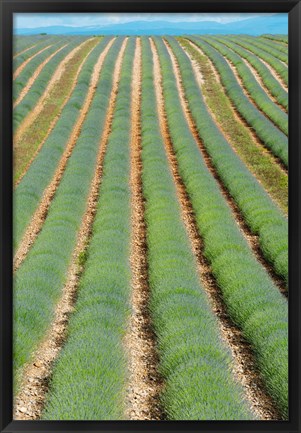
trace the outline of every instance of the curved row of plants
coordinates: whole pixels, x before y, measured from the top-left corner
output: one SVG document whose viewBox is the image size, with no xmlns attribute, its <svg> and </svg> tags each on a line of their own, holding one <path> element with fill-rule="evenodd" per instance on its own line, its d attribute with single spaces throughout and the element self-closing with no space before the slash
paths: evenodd
<svg viewBox="0 0 301 433">
<path fill-rule="evenodd" d="M 203 52 L 210 58 L 217 70 L 221 78 L 222 82 L 229 97 L 238 111 L 266 146 L 276 156 L 281 159 L 284 165 L 288 166 L 288 137 L 274 125 L 252 104 L 244 93 L 233 72 L 225 59 L 218 51 L 203 40 L 195 37 L 189 37 L 189 39 L 202 49 Z"/>
<path fill-rule="evenodd" d="M 276 43 L 272 41 L 256 38 L 249 36 L 244 36 L 240 38 L 266 51 L 283 62 L 287 64 L 288 62 L 288 49 L 287 47 L 283 47 Z"/>
<path fill-rule="evenodd" d="M 13 72 L 27 60 L 36 54 L 43 49 L 49 46 L 50 45 L 55 44 L 58 38 L 53 38 L 49 37 L 41 42 L 35 41 L 38 42 L 31 47 L 30 47 L 23 53 L 19 55 L 13 59 Z"/>
<path fill-rule="evenodd" d="M 250 51 L 255 54 L 271 66 L 282 79 L 286 86 L 288 85 L 288 69 L 280 60 L 275 58 L 271 54 L 256 46 L 251 44 L 247 41 L 245 41 L 241 38 L 233 36 L 225 36 L 225 39 L 235 43 L 240 46 Z"/>
<path fill-rule="evenodd" d="M 232 103 L 226 94 L 222 85 L 216 78 L 212 72 L 212 68 L 210 60 L 185 38 L 182 37 L 178 39 L 181 45 L 189 55 L 196 62 L 203 79 L 200 88 L 207 105 L 209 112 L 213 114 L 215 122 L 221 129 L 225 136 L 236 152 L 249 169 L 256 177 L 265 189 L 280 207 L 285 214 L 287 214 L 288 206 L 288 176 L 275 161 L 273 155 L 262 151 L 262 146 L 258 145 L 256 138 L 251 132 L 236 116 L 233 110 Z"/>
<path fill-rule="evenodd" d="M 60 48 L 67 44 L 68 46 L 72 40 L 70 37 L 66 39 L 62 38 L 57 41 L 57 42 L 53 44 L 48 48 L 33 58 L 25 67 L 19 75 L 14 81 L 13 92 L 13 103 L 17 100 L 21 92 L 35 71 L 39 66 L 44 61 L 52 54 Z"/>
<path fill-rule="evenodd" d="M 130 175 L 130 145 L 131 127 L 130 100 L 135 44 L 135 38 L 130 38 L 127 45 L 123 62 L 111 133 L 108 140 L 104 161 L 102 178 L 91 240 L 88 248 L 84 272 L 80 282 L 78 298 L 75 311 L 70 321 L 68 340 L 63 349 L 54 370 L 48 401 L 43 415 L 43 419 L 60 420 L 111 420 L 122 419 L 124 412 L 124 397 L 127 372 L 123 341 L 130 311 L 131 274 L 129 261 L 131 234 L 131 193 L 129 181 Z M 99 129 L 98 120 L 95 125 Z"/>
<path fill-rule="evenodd" d="M 23 52 L 24 50 L 29 49 L 33 47 L 39 43 L 51 39 L 49 38 L 58 39 L 60 38 L 60 36 L 50 35 L 52 36 L 46 35 L 36 35 L 30 36 L 18 35 L 14 35 L 13 38 L 13 53 L 15 58 Z"/>
<path fill-rule="evenodd" d="M 61 295 L 72 254 L 76 242 L 76 238 L 87 204 L 87 199 L 95 168 L 102 128 L 104 124 L 112 86 L 112 78 L 115 62 L 122 43 L 121 38 L 113 46 L 104 63 L 97 89 L 92 104 L 73 152 L 69 160 L 64 174 L 50 207 L 47 218 L 39 235 L 26 258 L 15 274 L 14 287 L 14 376 L 16 385 L 23 366 L 29 360 L 37 345 L 48 329 L 53 318 L 55 305 Z M 39 183 L 38 177 L 34 183 Z"/>
<path fill-rule="evenodd" d="M 36 39 L 34 36 L 24 37 L 20 35 L 13 35 L 13 53 L 14 57 L 16 57 L 21 54 L 24 50 L 29 49 L 35 45 L 36 45 L 38 41 Z"/>
<path fill-rule="evenodd" d="M 16 107 L 13 113 L 13 127 L 15 132 L 24 119 L 34 108 L 37 103 L 44 92 L 56 69 L 59 65 L 70 52 L 82 42 L 81 40 L 74 40 L 54 55 L 49 62 L 45 65 L 24 97 Z"/>
<path fill-rule="evenodd" d="M 145 198 L 145 217 L 147 229 L 147 251 L 150 288 L 150 310 L 157 337 L 160 363 L 160 371 L 164 379 L 164 391 L 161 397 L 168 419 L 177 420 L 219 420 L 252 419 L 252 414 L 243 400 L 242 389 L 233 379 L 230 368 L 231 356 L 220 336 L 218 325 L 198 276 L 196 262 L 184 224 L 181 218 L 181 212 L 173 179 L 166 154 L 158 120 L 157 104 L 154 83 L 159 77 L 154 77 L 152 54 L 149 42 L 146 38 L 142 38 L 142 94 L 141 117 L 142 161 L 143 166 L 142 177 L 143 194 Z"/>
<path fill-rule="evenodd" d="M 265 34 L 260 37 L 262 38 L 277 41 L 284 42 L 282 43 L 288 44 L 288 35 L 279 35 L 269 34 Z"/>
<path fill-rule="evenodd" d="M 250 68 L 246 65 L 243 59 L 237 54 L 216 40 L 210 37 L 201 37 L 200 40 L 203 40 L 211 45 L 229 61 L 235 68 L 239 77 L 240 77 L 242 84 L 258 108 L 283 132 L 288 136 L 288 115 L 281 110 L 270 98 L 260 84 L 259 84 Z"/>
<path fill-rule="evenodd" d="M 92 51 L 88 57 L 79 75 L 77 84 L 68 102 L 63 109 L 59 119 L 40 151 L 14 192 L 14 216 L 13 247 L 16 250 L 21 240 L 26 228 L 42 197 L 44 190 L 50 182 L 71 135 L 74 127 L 80 114 L 81 109 L 88 91 L 92 72 L 98 58 L 110 40 L 110 37 L 105 37 Z"/>
<path fill-rule="evenodd" d="M 225 45 L 245 59 L 254 67 L 260 76 L 265 86 L 269 91 L 272 96 L 276 99 L 279 104 L 283 106 L 287 111 L 288 107 L 288 93 L 280 84 L 271 73 L 265 64 L 261 61 L 259 57 L 240 46 L 235 44 L 224 37 L 216 36 L 212 36 L 213 39 L 219 41 L 220 43 Z"/>
<path fill-rule="evenodd" d="M 260 38 L 259 36 L 258 40 L 264 43 L 265 43 L 265 45 L 279 51 L 287 56 L 288 56 L 288 46 L 287 44 L 283 44 L 281 41 L 277 40 L 274 39 L 274 40 L 267 38 Z"/>
<path fill-rule="evenodd" d="M 190 110 L 195 122 L 199 135 L 211 158 L 212 164 L 241 211 L 247 224 L 253 232 L 258 235 L 260 246 L 264 256 L 273 266 L 276 272 L 287 282 L 288 276 L 288 224 L 286 218 L 264 189 L 233 150 L 213 120 L 208 111 L 194 74 L 191 63 L 183 50 L 174 38 L 167 38 L 179 64 L 183 86 Z"/>
<path fill-rule="evenodd" d="M 162 39 L 155 38 L 161 64 L 167 119 L 178 162 L 180 174 L 186 186 L 195 213 L 197 225 L 204 242 L 204 253 L 211 265 L 213 273 L 221 290 L 230 315 L 242 330 L 245 337 L 253 347 L 258 366 L 268 390 L 285 418 L 288 414 L 288 319 L 287 302 L 275 286 L 265 270 L 257 261 L 240 231 L 220 191 L 216 182 L 207 168 L 183 114 L 179 109 L 181 104 L 170 58 Z M 218 150 L 221 160 L 226 162 L 230 154 L 228 150 L 225 154 L 222 148 L 226 148 L 214 129 L 202 103 L 200 112 L 205 120 L 199 128 L 200 135 L 209 134 L 209 140 L 203 138 L 212 149 L 215 143 L 219 142 Z M 188 84 L 186 71 L 191 71 L 180 55 L 181 49 L 175 49 L 176 41 L 172 46 L 178 57 L 187 94 L 187 98 L 191 100 L 191 89 L 188 90 L 190 82 L 194 83 L 194 79 L 190 75 Z M 202 100 L 199 90 L 193 88 L 193 93 L 197 98 L 199 107 Z M 244 177 L 240 172 L 234 184 L 240 184 Z M 244 199 L 248 202 L 248 192 Z M 264 220 L 270 217 L 265 214 Z M 249 205 L 254 204 L 252 199 Z"/>
<path fill-rule="evenodd" d="M 89 53 L 93 50 L 100 40 L 100 38 L 91 38 L 80 46 L 78 50 L 67 63 L 59 78 L 51 88 L 44 103 L 40 112 L 31 123 L 26 121 L 26 128 L 19 134 L 14 136 L 14 147 L 15 149 L 13 163 L 13 169 L 14 185 L 22 176 L 28 170 L 28 166 L 38 151 L 41 147 L 60 117 L 60 114 L 72 93 L 73 90 L 77 84 L 77 79 Z"/>
</svg>

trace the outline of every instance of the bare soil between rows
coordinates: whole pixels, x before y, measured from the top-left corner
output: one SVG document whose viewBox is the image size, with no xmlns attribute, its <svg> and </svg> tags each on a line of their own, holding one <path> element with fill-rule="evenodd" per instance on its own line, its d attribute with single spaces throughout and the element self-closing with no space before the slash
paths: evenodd
<svg viewBox="0 0 301 433">
<path fill-rule="evenodd" d="M 190 129 L 199 148 L 205 162 L 209 170 L 216 181 L 223 196 L 231 209 L 237 224 L 241 232 L 246 239 L 256 258 L 266 270 L 271 278 L 282 294 L 286 297 L 288 296 L 287 289 L 285 283 L 281 278 L 277 276 L 272 267 L 263 256 L 259 243 L 258 236 L 252 232 L 246 223 L 240 210 L 218 174 L 214 166 L 210 156 L 198 133 L 197 128 L 189 108 L 185 95 L 183 85 L 182 86 L 180 71 L 176 59 L 167 43 L 165 44 L 169 52 L 172 61 L 183 111 Z M 218 124 L 217 125 L 223 135 L 223 133 Z"/>
<path fill-rule="evenodd" d="M 19 95 L 15 102 L 14 101 L 13 106 L 14 110 L 17 107 L 27 94 L 43 69 L 50 60 L 59 52 L 68 45 L 66 44 L 64 45 L 58 49 L 48 57 L 39 65 L 22 90 Z"/>
<path fill-rule="evenodd" d="M 221 78 L 218 72 L 210 58 L 206 55 L 204 53 L 198 46 L 191 41 L 187 40 L 193 48 L 197 51 L 202 55 L 206 57 L 211 67 L 211 69 L 215 76 L 217 81 L 223 89 L 224 93 L 228 97 L 234 117 L 247 129 L 251 136 L 254 143 L 264 154 L 268 154 L 274 163 L 275 162 L 279 167 L 283 173 L 288 174 L 288 169 L 279 157 L 275 156 L 270 149 L 268 149 L 262 140 L 258 137 L 256 133 L 240 113 L 232 101 L 228 96 L 227 91 L 225 87 L 222 82 Z M 213 113 L 208 109 L 212 116 L 214 118 Z M 225 135 L 223 131 L 219 128 L 224 136 Z M 197 70 L 194 68 L 195 72 Z"/>
<path fill-rule="evenodd" d="M 156 346 L 156 339 L 153 329 L 149 310 L 150 290 L 148 282 L 147 245 L 146 234 L 146 226 L 144 218 L 144 201 L 142 185 L 141 136 L 140 114 L 141 96 L 141 42 L 138 38 L 135 52 L 132 88 L 132 126 L 131 149 L 131 175 L 130 180 L 132 195 L 131 207 L 132 211 L 131 223 L 132 229 L 131 254 L 130 258 L 132 273 L 132 290 L 131 299 L 132 311 L 125 340 L 125 348 L 128 355 L 129 369 L 129 378 L 127 387 L 126 406 L 126 418 L 133 420 L 161 420 L 165 418 L 164 412 L 160 402 L 160 396 L 163 385 L 163 379 L 158 372 L 159 357 Z"/>
<path fill-rule="evenodd" d="M 27 172 L 33 162 L 41 150 L 44 144 L 57 123 L 64 108 L 68 102 L 75 88 L 78 83 L 78 78 L 85 62 L 90 54 L 96 46 L 93 45 L 80 63 L 75 75 L 72 85 L 69 90 L 57 114 L 52 120 L 43 138 L 40 142 L 33 155 L 26 165 L 21 174 L 18 178 L 14 185 L 15 188 L 21 181 Z M 28 131 L 28 124 L 23 127 L 22 123 L 22 130 L 19 131 L 18 140 L 15 137 L 14 142 L 14 146 L 19 154 L 22 153 L 22 140 L 27 139 Z M 45 102 L 40 112 L 39 111 L 39 116 L 43 116 L 44 110 L 47 110 L 47 114 L 52 111 L 56 109 L 56 104 L 50 103 L 51 95 L 50 90 L 45 97 Z M 66 74 L 66 69 L 62 73 Z M 33 134 L 35 132 L 30 132 Z"/>
<path fill-rule="evenodd" d="M 204 248 L 202 239 L 197 227 L 194 211 L 184 184 L 179 174 L 178 165 L 168 127 L 165 110 L 162 86 L 162 80 L 159 61 L 155 46 L 152 42 L 153 54 L 157 79 L 155 80 L 158 105 L 160 116 L 160 122 L 166 147 L 166 150 L 177 191 L 178 196 L 182 211 L 182 215 L 196 260 L 200 280 L 206 292 L 213 311 L 217 317 L 222 338 L 231 350 L 233 359 L 232 370 L 235 380 L 242 385 L 246 398 L 252 411 L 258 419 L 269 420 L 280 420 L 281 417 L 277 410 L 273 401 L 266 391 L 259 372 L 256 367 L 255 357 L 250 345 L 245 340 L 240 329 L 234 324 L 229 315 L 221 292 L 212 273 L 210 266 L 203 253 Z M 183 112 L 187 113 L 181 89 L 178 89 L 181 95 L 181 101 Z M 177 67 L 175 60 L 168 45 L 166 44 L 169 52 L 171 56 L 174 67 Z M 175 71 L 178 86 L 180 86 L 178 72 Z M 204 158 L 207 165 L 208 159 L 209 158 Z"/>
<path fill-rule="evenodd" d="M 38 348 L 35 352 L 30 363 L 24 369 L 19 394 L 16 396 L 14 404 L 14 419 L 19 420 L 33 420 L 40 419 L 46 400 L 54 363 L 66 341 L 69 319 L 74 309 L 77 297 L 77 294 L 80 277 L 84 269 L 79 260 L 80 255 L 87 250 L 92 231 L 92 228 L 96 213 L 104 159 L 109 135 L 110 135 L 115 105 L 119 84 L 121 67 L 127 40 L 125 39 L 119 53 L 115 66 L 113 78 L 113 84 L 104 127 L 99 145 L 99 149 L 94 176 L 91 184 L 85 213 L 77 237 L 76 244 L 66 278 L 66 283 L 63 289 L 62 296 L 55 309 L 54 320 L 45 338 L 40 344 Z M 95 79 L 99 75 L 101 66 L 108 51 L 111 45 L 106 50 L 105 54 L 100 58 L 98 66 L 94 69 Z"/>
<path fill-rule="evenodd" d="M 28 253 L 35 240 L 42 228 L 51 204 L 64 173 L 69 159 L 72 153 L 78 139 L 85 119 L 87 115 L 95 93 L 97 84 L 103 63 L 106 56 L 114 41 L 113 38 L 108 44 L 99 57 L 93 71 L 87 96 L 84 103 L 77 120 L 55 173 L 50 183 L 43 193 L 43 196 L 27 228 L 20 244 L 14 258 L 13 267 L 14 272 L 18 269 Z"/>
<path fill-rule="evenodd" d="M 14 80 L 19 76 L 22 71 L 31 60 L 38 55 L 44 51 L 52 46 L 53 45 L 48 45 L 39 51 L 35 53 L 21 64 L 15 71 L 13 75 L 13 80 Z M 24 52 L 27 51 L 26 49 Z"/>
<path fill-rule="evenodd" d="M 279 164 L 279 158 L 276 159 L 274 155 L 262 144 L 255 133 L 240 115 L 226 93 L 219 76 L 215 70 L 209 58 L 204 56 L 203 52 L 187 40 L 193 49 L 206 60 L 206 64 L 202 64 L 201 61 L 195 60 L 192 54 L 181 44 L 192 65 L 193 71 L 209 113 L 235 154 L 243 161 L 254 176 L 277 206 L 287 215 L 287 193 L 285 201 L 283 187 L 279 192 L 278 183 L 276 187 L 275 182 L 280 182 L 283 176 L 287 176 L 287 172 Z M 266 166 L 267 163 L 270 168 L 269 172 L 264 171 L 254 168 L 252 158 L 252 151 L 250 154 L 250 161 L 242 150 L 242 146 L 239 138 L 242 130 L 243 130 L 249 143 L 250 148 L 255 147 L 259 150 L 258 156 L 261 154 Z M 232 117 L 232 124 L 237 125 L 229 129 L 229 122 L 222 115 L 219 117 L 210 104 L 210 99 L 212 103 L 217 102 L 218 98 L 213 88 L 216 84 L 227 101 L 226 103 Z M 272 175 L 274 179 L 272 182 L 268 182 L 268 176 Z M 219 110 L 219 106 L 216 105 L 215 110 Z"/>
<path fill-rule="evenodd" d="M 55 85 L 59 80 L 64 72 L 68 64 L 81 48 L 88 43 L 92 39 L 88 39 L 81 44 L 77 46 L 69 53 L 66 56 L 59 64 L 47 85 L 43 93 L 34 107 L 28 114 L 24 119 L 22 123 L 16 132 L 14 139 L 14 148 L 17 144 L 25 130 L 30 127 L 40 113 L 43 109 L 46 101 L 51 91 Z"/>
<path fill-rule="evenodd" d="M 137 38 L 133 71 L 131 103 L 132 128 L 131 137 L 131 169 L 130 182 L 132 195 L 131 214 L 132 235 L 130 260 L 132 273 L 132 291 L 131 295 L 132 311 L 124 343 L 129 363 L 129 374 L 126 399 L 126 418 L 132 420 L 165 420 L 166 416 L 160 400 L 160 396 L 164 387 L 164 380 L 159 373 L 159 356 L 156 345 L 156 339 L 149 310 L 150 294 L 147 255 L 146 223 L 144 217 L 145 210 L 142 181 L 141 136 L 141 40 Z M 14 420 L 33 420 L 40 419 L 45 405 L 54 363 L 66 341 L 69 320 L 75 306 L 80 277 L 84 269 L 79 263 L 79 257 L 88 247 L 96 212 L 107 142 L 110 134 L 119 84 L 122 62 L 127 41 L 127 37 L 123 43 L 114 69 L 113 84 L 103 132 L 100 142 L 95 171 L 88 197 L 86 209 L 77 238 L 61 299 L 56 306 L 54 320 L 47 334 L 33 355 L 32 360 L 24 369 L 19 393 L 14 401 Z M 204 256 L 204 247 L 202 238 L 198 230 L 194 211 L 184 183 L 179 173 L 178 164 L 169 130 L 165 107 L 159 58 L 154 42 L 150 39 L 154 63 L 154 81 L 158 106 L 159 121 L 171 172 L 173 177 L 181 210 L 181 214 L 196 261 L 199 277 L 208 297 L 212 310 L 217 317 L 221 335 L 225 343 L 230 349 L 233 357 L 232 372 L 236 381 L 242 385 L 248 403 L 256 418 L 264 420 L 282 420 L 272 399 L 268 394 L 256 365 L 255 356 L 249 343 L 245 340 L 241 331 L 231 320 L 221 291 L 216 282 L 209 263 Z M 51 204 L 64 173 L 68 160 L 71 155 L 92 102 L 104 60 L 114 40 L 112 39 L 104 50 L 95 66 L 86 100 L 52 180 L 44 192 L 43 197 L 27 229 L 14 259 L 14 272 L 18 269 L 25 258 L 43 226 Z M 181 80 L 179 67 L 169 45 L 165 42 L 172 62 L 181 102 L 181 106 L 193 136 L 209 170 L 217 182 L 223 196 L 231 209 L 237 224 L 257 259 L 267 271 L 283 295 L 287 297 L 287 291 L 283 282 L 274 272 L 263 256 L 259 246 L 258 237 L 251 232 L 236 204 L 217 173 L 210 157 L 198 134 L 197 129 L 189 109 Z"/>
</svg>

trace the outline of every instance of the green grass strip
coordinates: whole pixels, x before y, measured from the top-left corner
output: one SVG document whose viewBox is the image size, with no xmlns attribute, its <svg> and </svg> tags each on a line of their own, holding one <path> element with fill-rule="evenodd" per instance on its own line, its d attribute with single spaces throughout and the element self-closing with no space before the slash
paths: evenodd
<svg viewBox="0 0 301 433">
<path fill-rule="evenodd" d="M 250 44 L 248 40 L 247 42 L 240 37 L 234 36 L 226 36 L 225 38 L 241 46 L 255 54 L 270 65 L 278 74 L 282 79 L 287 86 L 288 84 L 288 68 L 278 59 L 277 59 L 267 52 L 257 46 Z"/>
<path fill-rule="evenodd" d="M 14 192 L 14 219 L 13 242 L 14 250 L 18 247 L 27 226 L 40 201 L 44 190 L 50 182 L 68 141 L 79 115 L 89 87 L 91 76 L 95 63 L 105 47 L 111 39 L 111 37 L 105 37 L 101 41 L 92 51 L 85 62 L 79 75 L 77 84 L 69 100 L 63 109 L 59 119 L 40 151 L 28 170 L 20 183 L 16 188 Z"/>
<path fill-rule="evenodd" d="M 171 37 L 167 39 L 178 61 L 186 97 L 200 136 L 220 177 L 241 211 L 247 224 L 253 232 L 258 235 L 260 246 L 264 256 L 273 266 L 277 274 L 288 281 L 288 226 L 287 219 L 269 196 L 264 189 L 233 150 L 220 131 L 208 112 L 194 74 L 191 63 L 186 54 L 175 39 Z"/>
<path fill-rule="evenodd" d="M 47 330 L 53 318 L 55 304 L 60 296 L 66 278 L 66 274 L 75 244 L 77 235 L 85 209 L 90 186 L 94 173 L 99 147 L 99 143 L 109 101 L 112 84 L 112 77 L 115 63 L 121 44 L 121 40 L 114 43 L 105 60 L 96 92 L 92 104 L 73 152 L 69 160 L 61 182 L 49 210 L 47 218 L 39 235 L 26 258 L 16 273 L 14 284 L 14 371 L 16 384 L 22 367 L 30 358 L 33 351 Z"/>
<path fill-rule="evenodd" d="M 150 311 L 158 340 L 161 372 L 164 378 L 164 392 L 162 398 L 165 412 L 171 420 L 244 420 L 254 418 L 244 401 L 241 387 L 234 381 L 230 368 L 231 354 L 221 339 L 216 318 L 210 308 L 207 297 L 199 280 L 195 260 L 184 224 L 180 215 L 180 208 L 173 179 L 165 152 L 158 119 L 156 98 L 154 84 L 152 53 L 147 38 L 142 38 L 142 109 L 141 113 L 142 133 L 143 192 L 145 199 L 145 216 L 147 228 L 148 261 L 151 295 Z"/>
<path fill-rule="evenodd" d="M 288 411 L 288 319 L 287 302 L 275 286 L 265 270 L 257 261 L 233 218 L 232 213 L 221 193 L 216 182 L 207 168 L 200 152 L 186 121 L 184 114 L 179 108 L 181 104 L 169 54 L 161 38 L 154 38 L 159 53 L 163 79 L 163 88 L 166 105 L 167 119 L 178 162 L 180 174 L 186 186 L 195 213 L 197 225 L 204 242 L 204 253 L 211 265 L 213 273 L 221 290 L 231 318 L 242 330 L 245 337 L 252 346 L 261 372 L 267 388 L 285 418 Z M 231 160 L 230 153 L 224 151 L 222 143 L 213 129 L 205 111 L 201 109 L 204 122 L 201 132 L 209 133 L 211 145 L 217 144 L 221 161 Z M 239 173 L 235 184 L 241 184 L 246 193 L 245 200 L 250 200 L 243 180 L 244 176 Z M 200 93 L 193 89 L 199 107 L 203 106 Z M 185 63 L 180 60 L 183 71 Z M 182 80 L 186 81 L 184 72 Z M 231 167 L 223 167 L 230 171 Z"/>
<path fill-rule="evenodd" d="M 288 107 L 288 92 L 285 90 L 271 73 L 268 67 L 261 61 L 259 57 L 240 46 L 230 41 L 223 36 L 212 36 L 212 38 L 227 46 L 228 47 L 245 59 L 254 67 L 260 76 L 265 86 L 269 91 L 272 96 L 276 99 L 279 104 L 283 106 L 287 111 Z"/>
<path fill-rule="evenodd" d="M 13 127 L 15 131 L 18 128 L 24 119 L 34 108 L 37 103 L 44 92 L 56 69 L 59 65 L 69 53 L 83 41 L 83 38 L 79 37 L 78 39 L 75 39 L 71 42 L 64 48 L 55 55 L 44 67 L 25 96 L 24 97 L 14 110 L 13 115 Z M 15 85 L 12 87 L 15 88 Z"/>
<path fill-rule="evenodd" d="M 124 418 L 124 398 L 127 373 L 123 341 L 130 312 L 131 275 L 129 262 L 131 230 L 131 194 L 129 182 L 130 172 L 130 144 L 131 122 L 130 105 L 131 85 L 135 44 L 135 38 L 130 38 L 125 53 L 111 132 L 104 161 L 103 172 L 96 215 L 84 273 L 80 283 L 78 299 L 75 312 L 70 321 L 69 338 L 55 366 L 50 392 L 43 419 L 54 420 L 115 420 Z"/>
<path fill-rule="evenodd" d="M 257 146 L 249 131 L 242 122 L 239 122 L 233 112 L 230 99 L 226 95 L 222 86 L 216 79 L 212 73 L 211 64 L 207 56 L 203 55 L 184 38 L 179 38 L 181 44 L 190 55 L 197 62 L 204 80 L 204 82 L 201 89 L 207 104 L 228 139 L 234 147 L 235 150 L 245 163 L 249 169 L 257 178 L 272 197 L 286 214 L 288 210 L 288 177 L 275 162 L 273 157 L 269 154 L 262 151 L 261 146 Z"/>
<path fill-rule="evenodd" d="M 189 39 L 202 49 L 203 52 L 210 58 L 220 75 L 222 82 L 229 97 L 232 101 L 238 111 L 246 121 L 254 130 L 258 136 L 263 142 L 272 152 L 275 156 L 279 157 L 284 164 L 288 166 L 288 137 L 275 126 L 252 104 L 244 93 L 233 72 L 225 59 L 218 51 L 203 40 L 195 37 L 189 37 Z"/>
<path fill-rule="evenodd" d="M 240 56 L 232 51 L 227 47 L 210 37 L 201 37 L 200 39 L 208 43 L 212 46 L 233 64 L 237 71 L 237 73 L 241 80 L 244 87 L 257 106 L 266 116 L 270 118 L 275 125 L 288 136 L 288 115 L 281 110 L 270 98 L 261 86 L 257 81 L 253 73 Z"/>
</svg>

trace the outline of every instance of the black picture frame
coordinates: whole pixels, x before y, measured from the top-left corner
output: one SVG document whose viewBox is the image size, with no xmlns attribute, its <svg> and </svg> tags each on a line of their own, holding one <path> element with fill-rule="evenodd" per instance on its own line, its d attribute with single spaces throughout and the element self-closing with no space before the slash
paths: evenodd
<svg viewBox="0 0 301 433">
<path fill-rule="evenodd" d="M 0 383 L 1 394 L 0 423 L 1 432 L 99 432 L 134 432 L 149 431 L 164 432 L 185 431 L 211 433 L 226 431 L 237 432 L 301 432 L 300 381 L 300 318 L 301 314 L 300 295 L 300 228 L 301 224 L 300 199 L 301 163 L 300 159 L 301 131 L 300 115 L 301 45 L 301 2 L 294 0 L 191 0 L 187 1 L 169 0 L 155 0 L 151 2 L 110 0 L 54 0 L 50 1 L 34 0 L 29 1 L 19 0 L 0 0 L 1 20 L 1 78 L 0 83 L 1 105 L 1 168 L 0 193 L 1 215 L 0 244 L 1 266 L 0 270 L 1 342 L 1 360 Z M 290 278 L 289 311 L 290 322 L 289 331 L 289 401 L 290 415 L 288 421 L 161 421 L 12 421 L 12 257 L 12 100 L 12 46 L 13 14 L 16 12 L 222 12 L 289 12 L 289 172 L 289 274 Z"/>
</svg>

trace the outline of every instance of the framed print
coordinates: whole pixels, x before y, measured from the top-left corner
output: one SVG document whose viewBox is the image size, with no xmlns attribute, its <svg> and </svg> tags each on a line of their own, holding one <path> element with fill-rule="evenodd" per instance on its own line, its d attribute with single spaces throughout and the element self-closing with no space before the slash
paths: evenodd
<svg viewBox="0 0 301 433">
<path fill-rule="evenodd" d="M 1 432 L 93 432 L 187 431 L 198 432 L 300 432 L 300 153 L 300 1 L 150 1 L 21 1 L 1 0 L 1 310 Z"/>
</svg>

